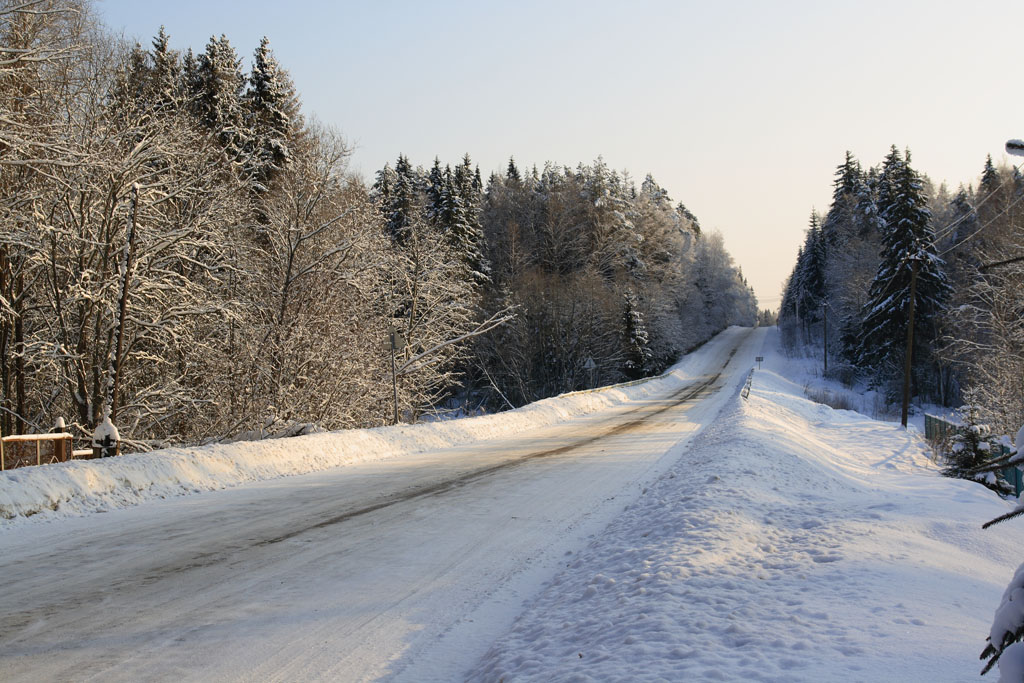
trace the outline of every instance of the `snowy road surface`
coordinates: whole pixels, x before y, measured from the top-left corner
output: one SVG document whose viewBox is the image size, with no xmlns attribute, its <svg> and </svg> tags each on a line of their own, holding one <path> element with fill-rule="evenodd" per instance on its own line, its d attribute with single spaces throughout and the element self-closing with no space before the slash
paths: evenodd
<svg viewBox="0 0 1024 683">
<path fill-rule="evenodd" d="M 763 342 L 764 330 L 728 329 L 698 353 L 702 370 L 668 392 L 509 438 L 166 500 L 83 517 L 17 525 L 0 531 L 0 671 L 4 680 L 363 680 L 387 677 L 397 680 L 453 680 L 465 674 L 565 561 L 565 555 L 581 548 L 678 459 L 691 437 L 708 425 L 736 393 Z"/>
</svg>

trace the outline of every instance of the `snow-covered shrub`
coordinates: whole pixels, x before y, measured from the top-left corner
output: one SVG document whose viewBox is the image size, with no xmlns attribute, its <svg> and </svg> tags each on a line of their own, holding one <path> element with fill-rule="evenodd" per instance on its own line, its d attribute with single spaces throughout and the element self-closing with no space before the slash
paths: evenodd
<svg viewBox="0 0 1024 683">
<path fill-rule="evenodd" d="M 957 411 L 963 423 L 963 427 L 957 430 L 951 440 L 950 464 L 942 471 L 945 476 L 976 481 L 1002 495 L 1009 495 L 1013 493 L 1008 484 L 986 466 L 993 461 L 993 445 L 990 439 L 991 430 L 989 426 L 979 422 L 977 409 L 971 401 L 972 394 L 968 393 L 968 402 Z"/>
<path fill-rule="evenodd" d="M 979 658 L 988 660 L 981 673 L 985 674 L 998 662 L 1002 681 L 1019 681 L 1024 680 L 1024 631 L 1024 563 L 1016 571 L 1012 580 L 1005 590 L 999 605 L 996 610 L 986 646 Z M 1008 455 L 994 461 L 990 467 L 1012 465 L 1019 465 L 1024 458 L 1024 425 L 1016 434 L 1015 443 L 1016 449 Z M 1011 512 L 989 521 L 982 528 L 988 527 L 1024 514 L 1024 506 L 1019 501 L 1017 507 Z"/>
</svg>

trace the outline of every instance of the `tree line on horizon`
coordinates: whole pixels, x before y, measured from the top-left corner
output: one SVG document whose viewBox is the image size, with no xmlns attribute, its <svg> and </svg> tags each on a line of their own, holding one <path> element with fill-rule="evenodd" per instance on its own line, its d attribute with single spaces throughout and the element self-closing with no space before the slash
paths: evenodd
<svg viewBox="0 0 1024 683">
<path fill-rule="evenodd" d="M 347 168 L 351 149 L 337 132 L 304 116 L 295 86 L 264 38 L 254 52 L 248 73 L 226 36 L 212 37 L 201 52 L 174 50 L 162 28 L 147 48 L 113 39 L 96 18 L 88 0 L 0 0 L 0 212 L 0 434 L 47 432 L 59 417 L 83 437 L 109 412 L 131 449 L 387 424 L 392 414 L 390 333 L 405 339 L 394 358 L 399 410 L 407 421 L 447 408 L 499 410 L 566 391 L 658 373 L 684 352 L 731 324 L 753 324 L 757 314 L 754 295 L 716 233 L 702 232 L 696 218 L 648 175 L 641 184 L 598 161 L 520 170 L 514 162 L 484 180 L 468 155 L 453 164 L 414 167 L 403 154 L 368 183 Z"/>
</svg>

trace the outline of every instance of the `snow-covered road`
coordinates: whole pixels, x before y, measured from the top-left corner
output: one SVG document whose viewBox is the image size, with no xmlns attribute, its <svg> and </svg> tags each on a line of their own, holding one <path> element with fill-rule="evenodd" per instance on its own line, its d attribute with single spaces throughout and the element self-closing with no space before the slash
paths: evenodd
<svg viewBox="0 0 1024 683">
<path fill-rule="evenodd" d="M 582 548 L 679 457 L 688 441 L 733 400 L 763 342 L 763 330 L 730 329 L 702 348 L 690 362 L 688 382 L 665 383 L 665 391 L 524 434 L 177 498 L 47 523 L 24 523 L 0 531 L 0 667 L 4 680 L 365 680 L 385 676 L 400 680 L 452 680 L 465 674 L 565 561 L 565 555 Z"/>
</svg>

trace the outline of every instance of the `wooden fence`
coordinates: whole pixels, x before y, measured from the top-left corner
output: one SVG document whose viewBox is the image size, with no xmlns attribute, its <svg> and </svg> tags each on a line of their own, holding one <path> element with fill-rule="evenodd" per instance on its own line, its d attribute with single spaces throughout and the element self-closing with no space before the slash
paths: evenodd
<svg viewBox="0 0 1024 683">
<path fill-rule="evenodd" d="M 0 471 L 31 465 L 39 465 L 65 461 L 78 457 L 92 457 L 92 451 L 73 451 L 73 438 L 71 434 L 59 432 L 55 433 L 0 436 Z"/>
</svg>

